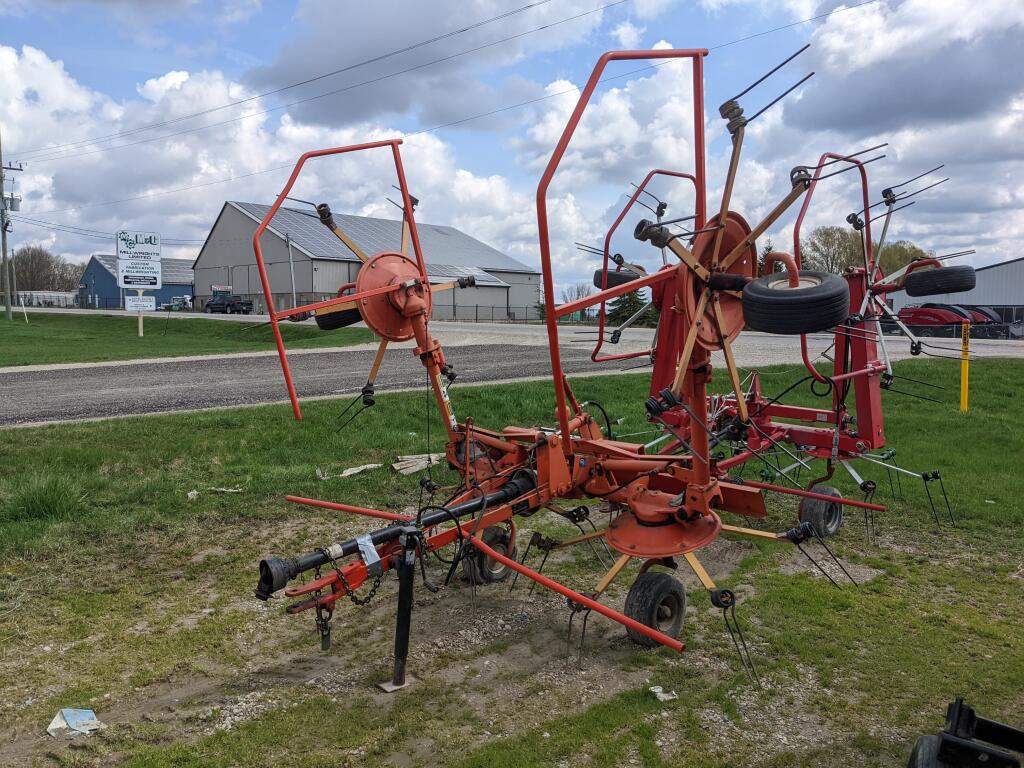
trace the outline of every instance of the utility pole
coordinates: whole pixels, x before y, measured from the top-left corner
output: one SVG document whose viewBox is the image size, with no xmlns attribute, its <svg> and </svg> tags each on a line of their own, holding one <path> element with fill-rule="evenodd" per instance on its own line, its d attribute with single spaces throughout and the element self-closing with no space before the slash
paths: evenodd
<svg viewBox="0 0 1024 768">
<path fill-rule="evenodd" d="M 9 164 L 5 166 L 3 162 L 2 145 L 2 136 L 0 136 L 0 249 L 2 249 L 2 264 L 4 288 L 5 316 L 8 321 L 13 320 L 12 305 L 12 289 L 13 264 L 8 265 L 8 251 L 7 234 L 10 221 L 8 214 L 8 199 L 4 188 L 5 170 L 16 171 L 21 171 L 22 167 L 15 167 Z M 12 206 L 15 200 L 13 193 L 10 199 Z"/>
</svg>

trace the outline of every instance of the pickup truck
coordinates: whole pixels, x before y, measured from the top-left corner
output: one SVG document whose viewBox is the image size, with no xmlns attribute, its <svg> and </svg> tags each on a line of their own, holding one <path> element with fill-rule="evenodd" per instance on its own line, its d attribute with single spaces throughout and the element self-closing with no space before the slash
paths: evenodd
<svg viewBox="0 0 1024 768">
<path fill-rule="evenodd" d="M 205 304 L 204 312 L 209 314 L 217 312 L 227 314 L 251 314 L 253 310 L 253 303 L 247 300 L 243 300 L 239 295 L 233 295 L 221 294 L 213 297 Z"/>
</svg>

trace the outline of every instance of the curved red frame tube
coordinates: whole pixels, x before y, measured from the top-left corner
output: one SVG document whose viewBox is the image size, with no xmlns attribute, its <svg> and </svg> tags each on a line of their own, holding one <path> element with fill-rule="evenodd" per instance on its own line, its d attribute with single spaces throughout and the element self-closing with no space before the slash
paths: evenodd
<svg viewBox="0 0 1024 768">
<path fill-rule="evenodd" d="M 658 175 L 689 179 L 694 183 L 695 191 L 700 198 L 700 194 L 697 190 L 695 177 L 691 174 L 663 169 L 654 169 L 648 173 L 611 226 L 606 234 L 604 242 L 603 272 L 604 276 L 602 280 L 601 291 L 607 290 L 607 274 L 609 263 L 611 238 L 632 207 L 654 177 Z M 591 356 L 592 362 L 604 362 L 636 358 L 646 355 L 649 352 L 636 352 L 602 356 L 599 354 L 604 342 L 604 331 L 606 324 L 606 302 L 602 301 L 598 316 L 599 324 L 597 341 Z M 704 226 L 702 221 L 696 228 Z"/>
<path fill-rule="evenodd" d="M 320 157 L 386 147 L 391 148 L 404 207 L 408 217 L 411 238 L 421 279 L 427 282 L 426 269 L 413 215 L 412 206 L 399 150 L 400 138 L 311 151 L 301 155 L 284 187 L 260 223 L 253 236 L 253 247 L 264 295 L 267 302 L 268 312 L 290 400 L 296 420 L 301 420 L 302 416 L 285 348 L 279 326 L 278 320 L 344 302 L 354 301 L 364 297 L 398 289 L 387 285 L 387 290 L 378 289 L 306 305 L 281 312 L 276 311 L 261 248 L 260 238 L 290 192 L 307 160 Z"/>
<path fill-rule="evenodd" d="M 551 251 L 547 212 L 547 192 L 554 175 L 605 68 L 610 61 L 652 59 L 691 58 L 693 63 L 695 177 L 698 190 L 697 209 L 698 220 L 703 222 L 706 210 L 704 156 L 703 101 L 703 57 L 708 54 L 708 49 L 669 49 L 665 50 L 642 50 L 607 52 L 599 59 L 555 148 L 538 185 L 536 196 L 540 254 L 546 303 L 546 320 L 559 427 L 567 439 L 569 434 L 567 401 L 557 333 L 557 316 L 554 304 L 554 284 L 551 266 Z M 597 293 L 585 307 L 620 294 L 612 290 Z M 572 452 L 571 440 L 565 439 L 562 443 L 563 451 L 568 454 Z M 631 291 L 642 286 L 634 285 Z M 568 305 L 558 309 L 565 310 Z"/>
<path fill-rule="evenodd" d="M 824 169 L 822 164 L 828 159 L 842 160 L 857 166 L 860 174 L 864 210 L 868 210 L 870 206 L 866 171 L 862 162 L 857 158 L 826 151 L 820 158 L 807 190 L 794 226 L 793 243 L 793 254 L 797 268 L 801 268 L 802 262 L 800 252 L 800 230 L 815 190 L 819 177 Z M 806 335 L 801 335 L 801 353 L 804 364 L 809 373 L 822 384 L 828 382 L 828 377 L 823 376 L 810 362 Z M 866 243 L 868 267 L 868 275 L 874 271 L 873 241 L 871 236 L 870 217 L 866 217 L 865 222 Z"/>
</svg>

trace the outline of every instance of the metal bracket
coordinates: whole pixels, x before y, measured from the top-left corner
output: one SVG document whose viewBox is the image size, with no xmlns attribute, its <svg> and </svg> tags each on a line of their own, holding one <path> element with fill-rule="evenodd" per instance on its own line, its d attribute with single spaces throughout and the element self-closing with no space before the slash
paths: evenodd
<svg viewBox="0 0 1024 768">
<path fill-rule="evenodd" d="M 360 555 L 366 566 L 368 574 L 372 578 L 382 573 L 382 566 L 380 558 L 370 534 L 363 534 L 356 537 L 356 541 L 358 546 Z"/>
</svg>

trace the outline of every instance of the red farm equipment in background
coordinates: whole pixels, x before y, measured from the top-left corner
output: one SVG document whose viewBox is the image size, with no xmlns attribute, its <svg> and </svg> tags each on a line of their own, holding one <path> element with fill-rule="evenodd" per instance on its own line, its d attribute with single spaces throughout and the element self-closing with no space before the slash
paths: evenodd
<svg viewBox="0 0 1024 768">
<path fill-rule="evenodd" d="M 317 206 L 321 221 L 363 261 L 355 284 L 341 286 L 335 298 L 270 315 L 294 416 L 302 417 L 278 323 L 283 319 L 313 317 L 323 329 L 364 321 L 382 340 L 361 398 L 372 405 L 374 382 L 389 341 L 415 340 L 415 354 L 427 371 L 447 435 L 445 459 L 461 480 L 457 490 L 444 504 L 423 506 L 413 515 L 337 502 L 290 497 L 289 501 L 386 520 L 386 527 L 294 557 L 270 557 L 261 562 L 256 596 L 265 600 L 281 590 L 294 600 L 287 612 L 315 611 L 324 648 L 330 644 L 330 617 L 338 600 L 364 601 L 356 593 L 364 583 L 396 569 L 399 585 L 394 674 L 382 687 L 389 691 L 404 686 L 415 575 L 427 554 L 454 545 L 453 565 L 461 561 L 475 583 L 501 581 L 514 572 L 566 597 L 571 614 L 596 612 L 623 625 L 635 642 L 682 651 L 681 630 L 686 601 L 682 584 L 668 572 L 686 563 L 723 613 L 746 670 L 756 676 L 736 621 L 734 593 L 718 587 L 697 558 L 700 549 L 722 535 L 790 541 L 811 557 L 801 545 L 815 539 L 831 557 L 825 538 L 838 532 L 844 507 L 864 510 L 866 517 L 885 508 L 869 500 L 874 486 L 858 476 L 851 462 L 860 459 L 927 480 L 931 474 L 899 469 L 885 452 L 881 392 L 895 381 L 879 330 L 887 293 L 934 281 L 948 270 L 935 260 L 916 263 L 895 277 L 881 275 L 872 238 L 866 164 L 859 156 L 881 147 L 846 155 L 827 152 L 816 165 L 793 168 L 788 190 L 765 218 L 752 226 L 730 207 L 746 125 L 807 78 L 747 119 L 738 100 L 793 58 L 788 59 L 720 108 L 732 138 L 732 155 L 719 209 L 709 217 L 706 202 L 703 72 L 706 49 L 611 52 L 600 57 L 539 181 L 536 199 L 544 295 L 555 296 L 555 275 L 548 219 L 548 190 L 606 66 L 614 61 L 680 58 L 692 66 L 694 158 L 690 171 L 652 170 L 607 232 L 596 294 L 558 306 L 545 305 L 556 410 L 552 427 L 487 430 L 458 415 L 447 392 L 455 373 L 429 328 L 433 293 L 461 286 L 429 284 L 397 139 L 306 153 L 254 235 L 254 250 L 269 308 L 273 306 L 259 239 L 309 159 L 367 150 L 391 152 L 402 197 L 404 223 L 401 249 L 367 256 L 335 223 L 327 205 Z M 609 363 L 647 355 L 653 366 L 649 398 L 638 404 L 661 437 L 649 444 L 612 439 L 575 395 L 561 364 L 558 319 L 597 305 L 600 331 L 592 359 Z M 798 233 L 818 183 L 850 169 L 859 175 L 863 209 L 850 222 L 863 235 L 864 263 L 840 276 L 801 268 Z M 788 405 L 762 394 L 757 373 L 742 379 L 731 346 L 743 328 L 801 336 L 808 377 L 827 404 L 815 409 Z M 664 250 L 660 267 L 651 273 L 609 255 L 610 240 L 652 178 L 675 177 L 694 185 L 694 213 L 678 220 L 639 221 L 634 236 Z M 525 564 L 532 545 L 545 553 L 589 541 L 602 541 L 619 556 L 590 592 L 572 590 Z M 614 298 L 648 287 L 661 314 L 651 351 L 606 355 L 606 304 Z M 534 535 L 521 560 L 517 559 L 516 520 L 546 509 L 571 520 L 590 519 L 585 500 L 600 500 L 608 525 L 561 542 Z M 802 197 L 792 254 L 770 253 L 759 278 L 755 241 Z M 765 493 L 785 494 L 799 498 L 798 521 L 786 531 L 771 532 L 738 524 L 741 519 L 766 517 Z M 827 375 L 811 365 L 805 335 L 831 329 L 834 334 L 833 369 Z M 643 562 L 621 612 L 601 600 L 608 587 L 634 558 Z M 824 483 L 838 465 L 846 468 L 866 492 L 865 499 L 845 498 Z M 722 352 L 731 392 L 723 396 L 708 393 L 715 352 Z M 743 465 L 756 459 L 787 484 L 741 478 Z M 885 189 L 885 229 L 903 194 Z M 814 481 L 801 483 L 798 474 L 816 460 L 825 466 Z M 289 584 L 310 572 L 312 580 Z"/>
</svg>

